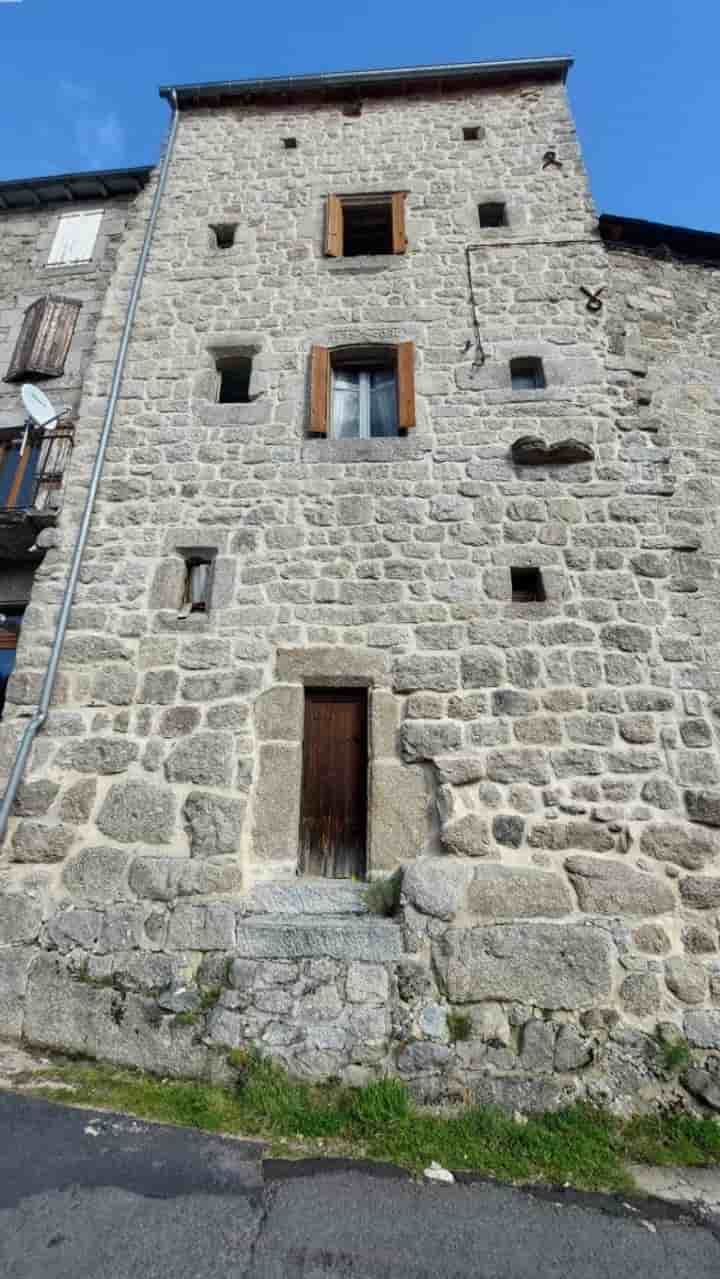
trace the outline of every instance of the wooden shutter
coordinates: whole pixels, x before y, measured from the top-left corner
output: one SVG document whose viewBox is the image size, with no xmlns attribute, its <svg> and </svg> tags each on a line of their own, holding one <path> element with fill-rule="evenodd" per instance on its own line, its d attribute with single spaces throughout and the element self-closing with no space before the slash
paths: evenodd
<svg viewBox="0 0 720 1279">
<path fill-rule="evenodd" d="M 80 308 L 82 303 L 67 299 L 47 296 L 37 300 L 27 309 L 5 380 L 12 381 L 31 375 L 61 377 L 73 336 Z"/>
<path fill-rule="evenodd" d="M 103 214 L 101 210 L 66 214 L 61 215 L 48 259 L 48 265 L 55 266 L 91 261 Z"/>
<path fill-rule="evenodd" d="M 400 254 L 405 252 L 407 245 L 407 241 L 405 225 L 405 193 L 392 193 L 392 250 L 394 254 Z"/>
<path fill-rule="evenodd" d="M 343 256 L 343 216 L 341 200 L 335 195 L 328 195 L 326 202 L 326 223 L 325 252 L 327 256 L 339 257 Z"/>
<path fill-rule="evenodd" d="M 397 383 L 398 405 L 398 429 L 408 429 L 416 426 L 415 399 L 415 344 L 410 341 L 397 344 Z"/>
<path fill-rule="evenodd" d="M 327 347 L 313 346 L 311 350 L 311 394 L 310 417 L 310 431 L 314 434 L 326 436 L 328 432 L 330 382 L 330 353 Z"/>
</svg>

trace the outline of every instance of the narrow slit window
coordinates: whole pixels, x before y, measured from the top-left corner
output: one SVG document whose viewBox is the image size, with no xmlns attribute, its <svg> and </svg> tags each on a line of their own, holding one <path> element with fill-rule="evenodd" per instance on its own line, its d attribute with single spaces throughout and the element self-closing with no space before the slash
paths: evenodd
<svg viewBox="0 0 720 1279">
<path fill-rule="evenodd" d="M 284 137 L 283 140 L 283 148 L 289 150 L 293 149 L 297 149 L 297 137 Z"/>
<path fill-rule="evenodd" d="M 193 557 L 186 560 L 185 582 L 182 605 L 182 614 L 208 612 L 209 607 L 212 565 L 211 561 Z"/>
<path fill-rule="evenodd" d="M 227 223 L 223 224 L 217 224 L 212 227 L 215 237 L 216 245 L 218 249 L 228 249 L 234 245 L 237 227 L 237 223 Z"/>
<path fill-rule="evenodd" d="M 481 228 L 493 228 L 507 226 L 506 205 L 502 202 L 486 202 L 478 204 L 478 209 L 479 223 Z"/>
<path fill-rule="evenodd" d="M 483 137 L 481 126 L 465 126 L 462 130 L 464 141 L 478 141 Z"/>
<path fill-rule="evenodd" d="M 513 390 L 535 390 L 545 388 L 546 384 L 542 360 L 535 357 L 514 358 L 510 362 L 511 385 Z"/>
<path fill-rule="evenodd" d="M 218 403 L 225 404 L 250 402 L 250 383 L 252 372 L 252 356 L 236 355 L 219 358 L 215 364 L 219 375 L 218 390 Z"/>
<path fill-rule="evenodd" d="M 541 571 L 538 567 L 511 567 L 511 589 L 513 602 L 523 603 L 545 602 L 546 596 Z"/>
</svg>

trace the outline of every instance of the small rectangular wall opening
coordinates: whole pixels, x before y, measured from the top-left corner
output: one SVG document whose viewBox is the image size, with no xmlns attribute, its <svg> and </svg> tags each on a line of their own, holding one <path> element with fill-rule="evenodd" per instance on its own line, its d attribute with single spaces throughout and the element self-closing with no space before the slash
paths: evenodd
<svg viewBox="0 0 720 1279">
<path fill-rule="evenodd" d="M 518 357 L 510 360 L 511 385 L 513 390 L 530 390 L 545 389 L 546 383 L 542 360 L 537 357 Z"/>
<path fill-rule="evenodd" d="M 227 249 L 234 245 L 237 227 L 237 223 L 227 223 L 223 224 L 214 224 L 211 229 L 214 233 L 216 245 L 217 249 Z"/>
<path fill-rule="evenodd" d="M 368 698 L 366 688 L 305 688 L 305 701 L 299 853 L 299 871 L 300 875 L 336 878 L 365 878 L 367 863 L 367 739 Z"/>
<path fill-rule="evenodd" d="M 297 149 L 297 138 L 293 136 L 283 137 L 283 145 L 284 149 Z"/>
<path fill-rule="evenodd" d="M 247 355 L 232 355 L 216 359 L 216 367 L 219 374 L 218 397 L 218 403 L 250 403 L 250 383 L 252 371 L 252 357 Z"/>
<path fill-rule="evenodd" d="M 510 567 L 512 602 L 522 603 L 545 602 L 546 596 L 541 571 L 538 567 Z"/>
<path fill-rule="evenodd" d="M 463 138 L 464 141 L 477 141 L 482 139 L 483 132 L 480 126 L 464 126 L 462 130 Z"/>
<path fill-rule="evenodd" d="M 506 205 L 498 200 L 493 202 L 486 202 L 478 204 L 478 210 L 479 224 L 481 228 L 492 228 L 503 227 L 507 225 Z"/>
</svg>

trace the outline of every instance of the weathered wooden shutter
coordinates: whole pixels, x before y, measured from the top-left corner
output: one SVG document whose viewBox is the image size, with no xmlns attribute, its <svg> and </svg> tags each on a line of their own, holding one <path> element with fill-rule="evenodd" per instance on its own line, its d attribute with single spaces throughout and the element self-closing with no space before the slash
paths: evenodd
<svg viewBox="0 0 720 1279">
<path fill-rule="evenodd" d="M 408 429 L 416 426 L 415 399 L 415 344 L 410 341 L 397 344 L 397 384 L 398 406 L 398 428 L 403 429 Z"/>
<path fill-rule="evenodd" d="M 325 252 L 326 256 L 341 257 L 343 253 L 343 215 L 341 201 L 338 196 L 332 194 L 327 197 L 326 204 L 326 221 Z"/>
<path fill-rule="evenodd" d="M 67 299 L 47 296 L 37 300 L 26 310 L 22 325 L 5 379 L 10 382 L 30 375 L 49 376 L 61 376 L 73 336 L 80 308 L 82 303 Z"/>
<path fill-rule="evenodd" d="M 392 250 L 394 254 L 404 253 L 407 246 L 407 240 L 405 222 L 405 193 L 392 193 Z"/>
<path fill-rule="evenodd" d="M 48 260 L 48 265 L 55 266 L 91 261 L 103 214 L 103 210 L 64 214 L 60 217 Z"/>
<path fill-rule="evenodd" d="M 330 381 L 330 353 L 327 347 L 313 346 L 311 350 L 311 394 L 310 417 L 310 431 L 314 434 L 327 436 L 328 430 Z"/>
</svg>

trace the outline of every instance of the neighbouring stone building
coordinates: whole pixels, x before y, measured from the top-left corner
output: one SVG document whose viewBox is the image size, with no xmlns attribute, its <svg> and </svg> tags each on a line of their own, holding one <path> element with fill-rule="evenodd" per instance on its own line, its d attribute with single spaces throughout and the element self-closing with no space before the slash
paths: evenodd
<svg viewBox="0 0 720 1279">
<path fill-rule="evenodd" d="M 0 1034 L 174 1073 L 223 1075 L 228 1048 L 256 1045 L 301 1074 L 359 1080 L 395 1071 L 423 1098 L 468 1096 L 521 1108 L 558 1106 L 579 1096 L 636 1105 L 677 1087 L 664 1047 L 682 1034 L 693 1052 L 684 1091 L 720 1108 L 720 807 L 718 598 L 720 237 L 594 213 L 564 89 L 567 59 L 178 87 L 179 122 L 49 721 L 37 738 L 0 859 Z M 155 180 L 137 198 L 107 284 L 77 418 L 78 441 L 57 529 L 45 541 L 1 728 L 2 764 L 8 768 L 43 677 Z"/>
<path fill-rule="evenodd" d="M 136 195 L 145 187 L 152 171 L 149 167 L 0 182 L 0 614 L 0 710 L 37 568 L 53 537 L 71 459 L 84 372 L 91 357 L 100 307 Z M 25 414 L 19 393 L 22 382 L 39 383 L 51 396 L 56 408 L 68 409 L 51 432 L 32 431 L 25 437 Z M 15 698 L 22 703 L 19 679 L 15 685 Z"/>
</svg>

